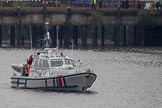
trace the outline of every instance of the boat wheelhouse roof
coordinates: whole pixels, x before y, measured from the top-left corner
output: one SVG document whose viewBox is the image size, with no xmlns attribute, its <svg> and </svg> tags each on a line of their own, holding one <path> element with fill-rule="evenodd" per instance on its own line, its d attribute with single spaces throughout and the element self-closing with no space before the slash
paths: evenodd
<svg viewBox="0 0 162 108">
<path fill-rule="evenodd" d="M 61 58 L 67 58 L 71 59 L 68 57 L 63 55 L 63 53 L 61 53 L 59 54 L 57 50 L 57 48 L 46 48 L 42 51 L 40 51 L 35 54 L 36 55 L 40 58 L 48 58 L 53 59 L 58 58 L 56 59 Z"/>
</svg>

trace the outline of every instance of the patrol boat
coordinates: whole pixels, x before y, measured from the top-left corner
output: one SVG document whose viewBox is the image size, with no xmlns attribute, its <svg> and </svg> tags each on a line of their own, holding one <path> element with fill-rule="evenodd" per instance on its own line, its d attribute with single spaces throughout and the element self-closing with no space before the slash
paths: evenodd
<svg viewBox="0 0 162 108">
<path fill-rule="evenodd" d="M 19 64 L 14 64 L 11 66 L 13 69 L 13 75 L 11 78 L 11 82 L 12 88 L 34 89 L 40 89 L 62 91 L 84 91 L 91 87 L 91 86 L 94 82 L 96 79 L 97 75 L 92 71 L 89 69 L 85 70 L 81 70 L 81 68 L 79 64 L 77 65 L 76 61 L 73 59 L 69 57 L 65 56 L 61 53 L 62 54 L 58 54 L 55 48 L 45 48 L 44 50 L 36 52 L 32 55 L 33 60 L 31 65 L 25 64 L 17 65 Z"/>
</svg>

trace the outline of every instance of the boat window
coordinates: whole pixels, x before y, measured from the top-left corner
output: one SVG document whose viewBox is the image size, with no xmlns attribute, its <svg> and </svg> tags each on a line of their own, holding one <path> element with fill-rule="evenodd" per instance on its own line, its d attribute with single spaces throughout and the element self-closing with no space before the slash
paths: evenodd
<svg viewBox="0 0 162 108">
<path fill-rule="evenodd" d="M 39 67 L 42 67 L 43 65 L 43 60 L 40 60 L 39 63 Z"/>
<path fill-rule="evenodd" d="M 38 61 L 37 59 L 34 65 L 34 67 L 38 67 Z"/>
<path fill-rule="evenodd" d="M 51 67 L 63 66 L 61 65 L 63 65 L 63 61 L 60 59 L 52 59 L 51 62 Z"/>
<path fill-rule="evenodd" d="M 69 59 L 65 58 L 65 64 L 68 65 L 72 65 L 73 64 L 71 60 L 72 59 Z"/>
<path fill-rule="evenodd" d="M 48 60 L 44 60 L 43 63 L 43 67 L 49 67 L 49 65 Z"/>
</svg>

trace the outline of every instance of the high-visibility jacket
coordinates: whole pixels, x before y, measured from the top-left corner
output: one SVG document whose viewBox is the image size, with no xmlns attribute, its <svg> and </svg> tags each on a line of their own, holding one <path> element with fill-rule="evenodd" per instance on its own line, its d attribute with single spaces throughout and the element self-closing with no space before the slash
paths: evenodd
<svg viewBox="0 0 162 108">
<path fill-rule="evenodd" d="M 97 1 L 95 0 L 93 0 L 93 4 L 96 5 Z"/>
<path fill-rule="evenodd" d="M 24 67 L 25 75 L 28 76 L 29 74 L 30 69 L 30 65 L 28 64 L 27 63 Z"/>
</svg>

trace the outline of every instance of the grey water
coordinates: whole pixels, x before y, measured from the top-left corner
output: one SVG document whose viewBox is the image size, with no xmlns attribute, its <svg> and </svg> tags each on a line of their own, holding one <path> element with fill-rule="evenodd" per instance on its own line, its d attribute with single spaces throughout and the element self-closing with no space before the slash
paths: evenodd
<svg viewBox="0 0 162 108">
<path fill-rule="evenodd" d="M 26 63 L 26 60 L 33 51 L 28 49 L 2 49 L 1 47 L 0 52 L 0 108 L 162 108 L 162 48 L 131 48 L 125 49 L 121 48 L 102 51 L 92 50 L 74 50 L 60 49 L 66 55 L 72 56 L 77 60 L 81 60 L 83 67 L 88 68 L 92 70 L 97 74 L 97 78 L 92 87 L 85 92 L 64 92 L 48 91 L 20 89 L 15 89 L 11 88 L 10 79 L 14 71 L 11 68 L 11 64 L 18 63 Z"/>
</svg>

